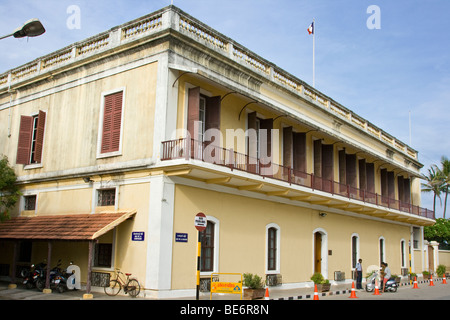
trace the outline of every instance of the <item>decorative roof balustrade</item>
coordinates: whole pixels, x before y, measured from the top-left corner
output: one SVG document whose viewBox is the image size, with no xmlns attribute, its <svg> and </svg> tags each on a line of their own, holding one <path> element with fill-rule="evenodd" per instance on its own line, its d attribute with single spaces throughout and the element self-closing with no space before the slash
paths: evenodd
<svg viewBox="0 0 450 320">
<path fill-rule="evenodd" d="M 0 93 L 8 91 L 8 89 L 18 87 L 44 78 L 61 70 L 66 70 L 83 62 L 114 53 L 122 46 L 138 45 L 147 38 L 150 40 L 159 33 L 171 29 L 180 33 L 245 67 L 279 86 L 284 88 L 303 98 L 319 108 L 323 109 L 336 116 L 347 124 L 356 128 L 368 134 L 391 148 L 418 162 L 418 152 L 413 149 L 328 97 L 294 76 L 290 74 L 201 22 L 173 6 L 169 6 L 154 13 L 127 23 L 95 36 L 62 49 L 0 75 Z"/>
</svg>

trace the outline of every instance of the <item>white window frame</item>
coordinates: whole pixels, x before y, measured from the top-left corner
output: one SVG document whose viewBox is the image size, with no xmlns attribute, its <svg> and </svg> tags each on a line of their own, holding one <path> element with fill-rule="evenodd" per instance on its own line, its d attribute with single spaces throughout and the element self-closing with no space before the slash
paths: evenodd
<svg viewBox="0 0 450 320">
<path fill-rule="evenodd" d="M 220 248 L 219 250 L 220 228 L 220 221 L 216 218 L 212 216 L 207 216 L 207 220 L 208 222 L 212 222 L 214 225 L 214 245 L 213 270 L 211 271 L 201 271 L 200 274 L 202 276 L 211 276 L 212 273 L 218 273 L 219 271 L 219 254 Z"/>
<path fill-rule="evenodd" d="M 281 248 L 280 243 L 281 245 L 281 230 L 280 226 L 275 223 L 271 223 L 265 226 L 265 273 L 268 274 L 280 274 L 280 266 Z M 268 245 L 269 233 L 269 228 L 273 228 L 277 230 L 276 249 L 276 266 L 275 270 L 269 270 L 268 267 L 268 263 L 269 249 Z"/>
</svg>

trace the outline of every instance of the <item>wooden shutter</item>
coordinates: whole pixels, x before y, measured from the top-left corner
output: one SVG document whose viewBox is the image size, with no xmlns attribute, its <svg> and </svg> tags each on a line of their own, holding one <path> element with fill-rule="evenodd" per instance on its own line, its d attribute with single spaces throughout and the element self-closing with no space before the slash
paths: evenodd
<svg viewBox="0 0 450 320">
<path fill-rule="evenodd" d="M 187 129 L 190 135 L 191 139 L 198 140 L 198 132 L 195 132 L 194 127 L 196 121 L 199 121 L 200 113 L 199 111 L 200 107 L 200 87 L 196 87 L 196 88 L 189 89 L 188 96 L 188 118 Z"/>
<path fill-rule="evenodd" d="M 366 163 L 366 179 L 367 191 L 373 193 L 375 193 L 375 171 L 374 167 L 375 167 L 373 163 Z"/>
<path fill-rule="evenodd" d="M 395 199 L 395 179 L 394 172 L 390 171 L 387 173 L 388 183 L 388 195 L 390 199 Z"/>
<path fill-rule="evenodd" d="M 356 177 L 357 179 L 356 170 L 356 155 L 347 154 L 346 157 L 346 175 L 347 185 L 351 186 L 352 187 L 357 187 L 357 182 Z"/>
<path fill-rule="evenodd" d="M 257 121 L 256 112 L 253 112 L 248 114 L 248 156 L 254 158 L 258 157 L 257 156 L 257 136 L 256 132 L 257 126 Z"/>
<path fill-rule="evenodd" d="M 333 181 L 334 179 L 334 174 L 333 165 L 334 161 L 333 152 L 333 145 L 327 145 L 323 144 L 322 147 L 322 174 L 323 178 L 329 180 Z"/>
<path fill-rule="evenodd" d="M 411 203 L 411 181 L 408 177 L 407 179 L 404 179 L 404 202 L 407 203 Z"/>
<path fill-rule="evenodd" d="M 221 98 L 222 97 L 219 96 L 215 97 L 210 97 L 206 98 L 206 103 L 205 124 L 205 130 L 212 129 L 216 129 L 220 130 L 221 110 Z"/>
<path fill-rule="evenodd" d="M 306 165 L 306 133 L 298 133 L 294 132 L 293 135 L 293 164 L 295 172 L 300 171 L 298 172 L 306 173 L 307 170 Z"/>
<path fill-rule="evenodd" d="M 365 159 L 361 159 L 360 161 L 359 159 L 359 188 L 363 190 L 367 190 L 367 186 L 366 161 Z"/>
<path fill-rule="evenodd" d="M 123 92 L 120 92 L 105 96 L 104 105 L 104 116 L 103 127 L 102 142 L 101 153 L 105 153 L 119 151 L 120 145 L 120 138 L 121 126 L 122 114 Z"/>
<path fill-rule="evenodd" d="M 387 174 L 387 170 L 385 169 L 381 169 L 380 172 L 381 193 L 381 194 L 384 198 L 385 197 L 388 195 L 388 185 Z"/>
<path fill-rule="evenodd" d="M 339 191 L 340 195 L 347 194 L 347 173 L 346 156 L 346 152 L 345 147 L 344 149 L 339 151 L 338 155 L 339 171 Z"/>
<path fill-rule="evenodd" d="M 292 161 L 292 156 L 293 146 L 292 148 L 293 136 L 292 127 L 287 127 L 283 128 L 283 165 L 284 167 L 291 168 L 293 164 Z"/>
<path fill-rule="evenodd" d="M 248 148 L 247 163 L 247 167 L 249 172 L 256 173 L 257 171 L 257 149 L 258 151 L 257 144 L 258 144 L 256 131 L 257 127 L 257 120 L 256 111 L 248 114 L 247 118 L 248 126 L 248 131 L 247 144 Z"/>
<path fill-rule="evenodd" d="M 402 201 L 400 202 L 405 202 L 404 185 L 404 178 L 403 176 L 399 176 L 397 177 L 398 195 L 398 200 Z"/>
<path fill-rule="evenodd" d="M 39 113 L 37 125 L 36 144 L 35 149 L 34 159 L 36 163 L 41 163 L 42 159 L 42 154 L 44 137 L 46 118 L 46 113 L 42 111 L 39 111 Z"/>
<path fill-rule="evenodd" d="M 333 187 L 334 175 L 334 160 L 333 153 L 334 149 L 333 145 L 327 145 L 323 144 L 322 147 L 322 179 L 323 177 L 322 184 L 322 190 L 327 192 L 331 192 Z"/>
<path fill-rule="evenodd" d="M 322 177 L 322 140 L 319 139 L 314 141 L 314 175 L 318 177 Z"/>
<path fill-rule="evenodd" d="M 267 155 L 270 159 L 272 156 L 272 151 L 271 153 L 272 144 L 271 135 L 273 127 L 273 119 L 260 119 L 260 129 L 265 129 L 267 133 Z"/>
<path fill-rule="evenodd" d="M 21 116 L 18 145 L 17 156 L 16 163 L 19 164 L 28 165 L 30 162 L 31 145 L 33 129 L 33 117 L 27 116 Z"/>
</svg>

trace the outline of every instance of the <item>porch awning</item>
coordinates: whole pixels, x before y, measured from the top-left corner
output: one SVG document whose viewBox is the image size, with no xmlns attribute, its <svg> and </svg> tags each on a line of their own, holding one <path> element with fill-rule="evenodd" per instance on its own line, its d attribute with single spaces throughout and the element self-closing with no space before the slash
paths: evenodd
<svg viewBox="0 0 450 320">
<path fill-rule="evenodd" d="M 0 239 L 17 240 L 54 240 L 85 241 L 94 240 L 111 230 L 123 222 L 136 214 L 135 210 L 130 211 L 120 211 L 112 213 L 79 214 L 26 217 L 16 217 L 0 223 Z"/>
</svg>

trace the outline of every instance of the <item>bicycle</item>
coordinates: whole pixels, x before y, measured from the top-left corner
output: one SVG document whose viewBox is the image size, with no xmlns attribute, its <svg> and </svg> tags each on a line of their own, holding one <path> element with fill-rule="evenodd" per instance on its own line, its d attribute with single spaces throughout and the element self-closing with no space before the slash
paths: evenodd
<svg viewBox="0 0 450 320">
<path fill-rule="evenodd" d="M 125 294 L 129 293 L 131 297 L 135 298 L 140 292 L 140 285 L 136 278 L 131 278 L 130 280 L 131 273 L 125 273 L 126 277 L 126 281 L 120 276 L 125 274 L 120 271 L 120 269 L 116 269 L 117 277 L 114 279 L 109 281 L 109 285 L 106 285 L 104 288 L 105 293 L 109 296 L 116 296 L 120 292 L 123 286 Z"/>
</svg>

